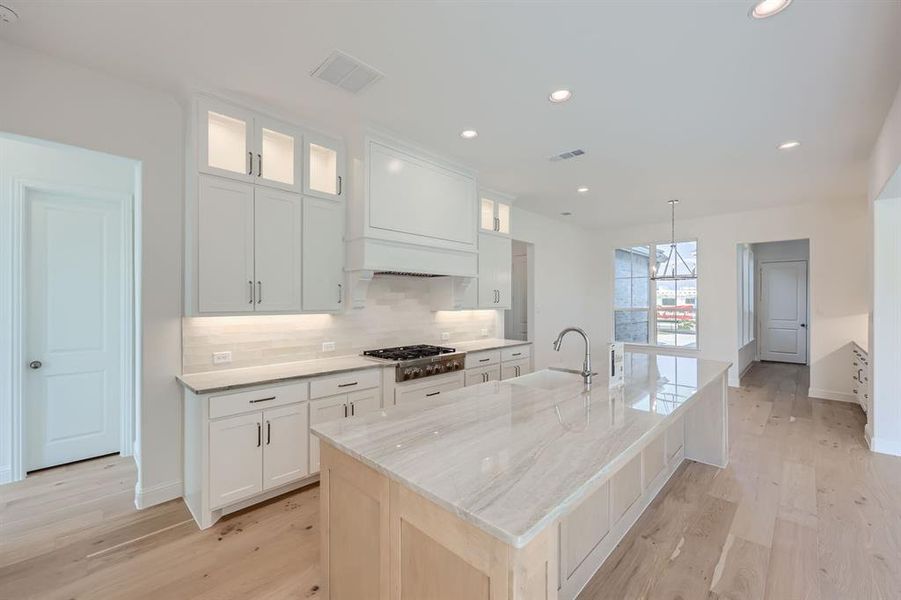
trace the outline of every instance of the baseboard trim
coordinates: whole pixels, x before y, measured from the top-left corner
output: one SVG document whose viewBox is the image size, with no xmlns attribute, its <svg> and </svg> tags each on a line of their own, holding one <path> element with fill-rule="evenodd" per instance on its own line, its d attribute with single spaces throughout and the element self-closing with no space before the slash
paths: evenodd
<svg viewBox="0 0 901 600">
<path fill-rule="evenodd" d="M 853 394 L 846 392 L 842 392 L 811 387 L 808 391 L 808 396 L 816 398 L 857 404 L 857 400 Z"/>
<path fill-rule="evenodd" d="M 12 471 L 11 467 L 0 467 L 0 485 L 10 483 L 12 482 Z"/>
<path fill-rule="evenodd" d="M 136 483 L 135 490 L 135 506 L 139 510 L 178 498 L 182 497 L 183 493 L 183 484 L 182 480 L 173 480 L 175 481 L 166 482 L 147 488 L 140 488 Z"/>
<path fill-rule="evenodd" d="M 870 440 L 870 449 L 874 452 L 896 456 L 901 456 L 901 441 L 897 440 L 888 440 L 876 437 L 875 437 Z"/>
</svg>

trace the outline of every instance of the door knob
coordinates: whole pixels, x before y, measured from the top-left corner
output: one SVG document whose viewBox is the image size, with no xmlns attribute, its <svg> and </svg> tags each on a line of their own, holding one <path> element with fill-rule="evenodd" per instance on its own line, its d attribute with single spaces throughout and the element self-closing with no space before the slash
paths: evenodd
<svg viewBox="0 0 901 600">
<path fill-rule="evenodd" d="M 806 328 L 806 323 L 802 323 L 801 322 L 800 327 L 805 328 Z"/>
<path fill-rule="evenodd" d="M 36 370 L 41 368 L 42 366 L 42 362 L 37 360 L 36 360 L 29 362 L 29 367 L 32 369 Z"/>
</svg>

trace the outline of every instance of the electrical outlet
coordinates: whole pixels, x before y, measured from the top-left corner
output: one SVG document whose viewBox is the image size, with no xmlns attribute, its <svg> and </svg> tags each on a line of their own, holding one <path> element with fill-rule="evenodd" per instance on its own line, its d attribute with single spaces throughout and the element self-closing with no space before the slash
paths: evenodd
<svg viewBox="0 0 901 600">
<path fill-rule="evenodd" d="M 332 352 L 336 350 L 335 342 L 331 341 L 327 342 L 323 342 L 322 345 L 322 352 Z"/>
<path fill-rule="evenodd" d="M 483 337 L 487 337 L 488 335 L 488 329 L 486 328 L 482 328 L 480 331 L 481 336 Z"/>
<path fill-rule="evenodd" d="M 440 338 L 443 341 L 447 341 L 450 339 L 450 335 L 449 332 L 442 332 Z"/>
<path fill-rule="evenodd" d="M 232 362 L 232 351 L 224 351 L 222 352 L 216 352 L 212 354 L 212 360 L 213 364 L 223 364 Z"/>
</svg>

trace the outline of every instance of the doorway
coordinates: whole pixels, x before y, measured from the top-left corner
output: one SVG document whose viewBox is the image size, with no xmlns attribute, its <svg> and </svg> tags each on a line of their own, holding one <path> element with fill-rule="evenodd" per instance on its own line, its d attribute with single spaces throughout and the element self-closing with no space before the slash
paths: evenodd
<svg viewBox="0 0 901 600">
<path fill-rule="evenodd" d="M 760 360 L 801 364 L 808 364 L 809 326 L 809 288 L 808 284 L 809 240 L 792 240 L 781 242 L 771 242 L 752 245 L 758 266 L 757 327 L 759 334 L 758 356 Z"/>
<path fill-rule="evenodd" d="M 529 274 L 530 257 L 532 244 L 513 239 L 512 244 L 511 293 L 511 308 L 504 312 L 504 330 L 506 339 L 529 341 L 529 283 L 530 279 Z"/>
<path fill-rule="evenodd" d="M 133 455 L 135 382 L 135 274 L 134 229 L 135 202 L 140 165 L 134 161 L 81 149 L 0 133 L 0 205 L 5 217 L 3 251 L 11 259 L 4 262 L 0 289 L 11 302 L 0 308 L 0 316 L 12 323 L 10 343 L 0 356 L 8 360 L 12 376 L 6 389 L 0 389 L 0 404 L 6 403 L 12 417 L 0 433 L 12 440 L 7 480 L 22 480 L 27 472 L 111 454 Z"/>
</svg>

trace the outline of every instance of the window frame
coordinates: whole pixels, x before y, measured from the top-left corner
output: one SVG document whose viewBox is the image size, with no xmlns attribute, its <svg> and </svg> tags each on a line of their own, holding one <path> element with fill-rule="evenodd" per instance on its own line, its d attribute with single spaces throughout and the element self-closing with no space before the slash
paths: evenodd
<svg viewBox="0 0 901 600">
<path fill-rule="evenodd" d="M 701 348 L 700 315 L 700 276 L 694 280 L 698 283 L 696 301 L 694 306 L 696 319 L 695 328 L 695 344 L 691 346 L 661 345 L 657 343 L 657 321 L 656 317 L 657 287 L 656 281 L 650 278 L 652 263 L 649 259 L 648 264 L 649 298 L 648 315 L 648 339 L 654 342 L 643 343 L 639 342 L 622 342 L 627 346 L 669 351 L 695 353 L 700 352 Z M 615 314 L 618 310 L 622 311 L 633 310 L 646 310 L 642 309 L 616 308 L 616 251 L 630 249 L 639 246 L 648 246 L 655 257 L 657 246 L 670 246 L 672 240 L 658 241 L 653 241 L 614 245 L 612 250 L 611 261 L 612 268 L 610 276 L 611 294 L 611 307 L 610 318 L 612 337 L 616 342 L 616 323 Z M 676 239 L 676 244 L 693 242 L 696 247 L 697 262 L 700 263 L 700 243 L 698 238 L 689 237 Z M 701 265 L 697 264 L 696 269 Z"/>
</svg>

